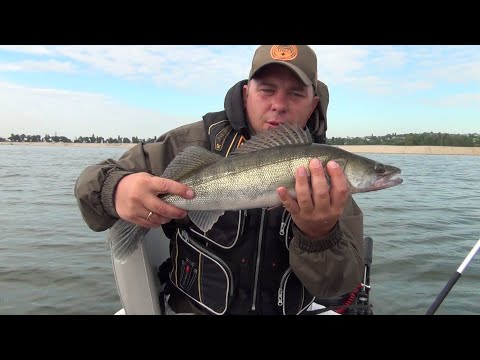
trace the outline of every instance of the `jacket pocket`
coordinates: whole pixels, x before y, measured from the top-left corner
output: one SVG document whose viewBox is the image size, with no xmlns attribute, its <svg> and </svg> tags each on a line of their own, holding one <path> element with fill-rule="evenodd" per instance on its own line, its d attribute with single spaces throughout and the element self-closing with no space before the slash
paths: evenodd
<svg viewBox="0 0 480 360">
<path fill-rule="evenodd" d="M 290 267 L 289 267 L 282 276 L 278 292 L 278 300 L 277 304 L 281 309 L 282 313 L 285 315 L 298 315 L 308 308 L 313 302 L 315 298 L 309 293 L 299 280 Z"/>
<path fill-rule="evenodd" d="M 172 251 L 172 270 L 170 273 L 170 280 L 178 289 L 198 304 L 214 314 L 222 315 L 227 311 L 229 302 L 233 293 L 234 289 L 233 277 L 230 269 L 225 262 L 191 238 L 185 230 L 178 230 L 176 235 L 174 247 Z"/>
<path fill-rule="evenodd" d="M 237 243 L 243 232 L 247 212 L 244 209 L 239 211 L 228 211 L 223 215 L 221 217 L 222 221 L 218 221 L 208 232 L 203 232 L 194 225 L 190 227 L 190 231 L 196 235 L 199 239 L 205 240 L 223 249 L 231 249 Z"/>
</svg>

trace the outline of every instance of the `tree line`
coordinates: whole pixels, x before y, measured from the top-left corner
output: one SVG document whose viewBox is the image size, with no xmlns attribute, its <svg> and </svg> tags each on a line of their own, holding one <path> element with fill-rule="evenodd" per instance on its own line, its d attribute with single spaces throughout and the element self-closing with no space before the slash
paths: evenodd
<svg viewBox="0 0 480 360">
<path fill-rule="evenodd" d="M 430 133 L 389 134 L 382 136 L 376 136 L 354 137 L 335 137 L 327 138 L 327 144 L 334 145 L 389 145 L 412 146 L 418 145 L 441 146 L 476 147 L 480 146 L 480 134 L 476 133 L 472 134 L 460 134 L 438 133 L 428 132 Z M 0 142 L 4 142 L 8 141 L 15 142 L 46 142 L 55 143 L 57 142 L 70 143 L 151 143 L 156 141 L 157 137 L 145 139 L 134 137 L 129 138 L 118 135 L 117 138 L 106 138 L 92 134 L 92 136 L 81 136 L 72 140 L 64 136 L 37 135 L 13 134 L 7 138 L 0 137 Z"/>
<path fill-rule="evenodd" d="M 92 134 L 92 136 L 85 136 L 75 137 L 73 141 L 65 136 L 56 136 L 58 135 L 51 136 L 48 134 L 42 137 L 41 135 L 36 135 L 14 134 L 12 132 L 11 136 L 6 139 L 0 136 L 0 142 L 10 141 L 13 142 L 44 142 L 55 143 L 59 142 L 68 143 L 141 143 L 139 142 L 147 143 L 151 143 L 157 141 L 157 137 L 145 139 L 136 137 L 135 136 L 131 138 L 126 137 L 122 137 L 119 135 L 115 138 L 110 137 L 106 138 Z"/>
<path fill-rule="evenodd" d="M 354 137 L 346 137 L 348 138 L 337 137 L 327 138 L 327 143 L 333 145 L 389 145 L 412 146 L 446 146 L 469 147 L 476 147 L 480 146 L 480 134 L 476 133 L 472 134 L 460 134 L 438 133 L 428 132 L 430 133 L 389 134 L 382 136 L 376 136 Z"/>
</svg>

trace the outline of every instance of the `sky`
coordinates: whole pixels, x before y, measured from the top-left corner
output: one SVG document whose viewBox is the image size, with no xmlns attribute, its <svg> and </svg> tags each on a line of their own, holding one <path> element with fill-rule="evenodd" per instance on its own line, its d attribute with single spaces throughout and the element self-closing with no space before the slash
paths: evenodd
<svg viewBox="0 0 480 360">
<path fill-rule="evenodd" d="M 104 45 L 0 45 L 0 137 L 8 138 L 12 134 L 65 136 L 73 140 L 80 136 L 127 137 L 152 138 L 181 125 L 200 120 L 205 113 L 223 110 L 224 97 L 229 88 L 239 81 L 247 78 L 254 52 L 258 45 Z M 330 95 L 327 138 L 431 132 L 442 132 L 458 134 L 480 133 L 480 45 L 431 46 L 421 45 L 310 45 L 318 56 L 318 78 L 328 86 Z"/>
</svg>

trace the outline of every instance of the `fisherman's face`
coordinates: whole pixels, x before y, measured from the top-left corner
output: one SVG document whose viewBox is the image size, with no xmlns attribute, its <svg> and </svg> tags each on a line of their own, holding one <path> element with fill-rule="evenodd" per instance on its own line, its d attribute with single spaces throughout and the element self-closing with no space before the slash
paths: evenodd
<svg viewBox="0 0 480 360">
<path fill-rule="evenodd" d="M 271 64 L 260 70 L 258 75 L 251 79 L 248 84 L 243 86 L 243 97 L 247 115 L 251 126 L 255 133 L 269 128 L 276 127 L 283 123 L 297 124 L 304 128 L 308 120 L 316 107 L 319 100 L 318 96 L 314 96 L 314 88 L 310 85 L 305 85 L 298 77 L 295 73 L 285 66 L 276 64 Z"/>
</svg>

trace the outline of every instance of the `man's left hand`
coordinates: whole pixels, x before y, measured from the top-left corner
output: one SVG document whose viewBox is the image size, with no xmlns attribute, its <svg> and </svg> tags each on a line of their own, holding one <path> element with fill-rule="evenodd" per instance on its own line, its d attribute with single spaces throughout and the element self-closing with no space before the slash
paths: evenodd
<svg viewBox="0 0 480 360">
<path fill-rule="evenodd" d="M 293 198 L 285 187 L 279 187 L 277 191 L 279 197 L 283 205 L 290 213 L 294 222 L 301 231 L 311 239 L 315 239 L 327 235 L 334 227 L 343 212 L 349 193 L 347 180 L 341 167 L 335 161 L 329 161 L 326 167 L 331 181 L 331 186 L 329 187 L 322 164 L 318 159 L 312 159 L 309 165 L 309 169 L 311 178 L 311 192 L 307 170 L 304 166 L 298 168 L 295 175 L 296 181 L 295 187 L 296 199 Z"/>
</svg>

